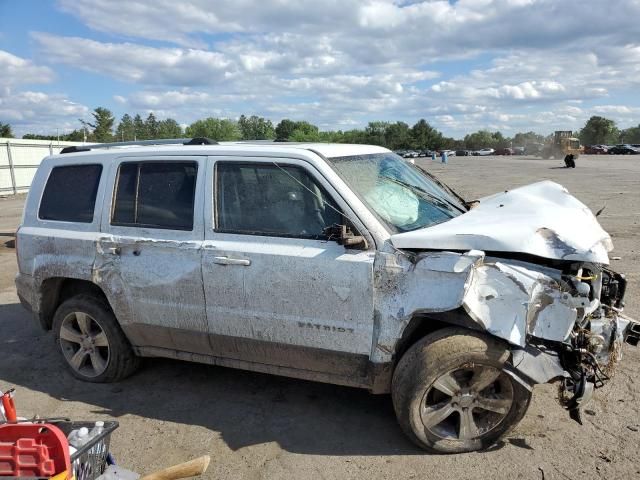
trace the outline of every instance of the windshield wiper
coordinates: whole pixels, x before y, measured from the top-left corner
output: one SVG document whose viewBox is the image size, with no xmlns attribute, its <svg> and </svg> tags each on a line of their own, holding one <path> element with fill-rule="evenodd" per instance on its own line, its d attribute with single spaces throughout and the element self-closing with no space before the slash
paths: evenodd
<svg viewBox="0 0 640 480">
<path fill-rule="evenodd" d="M 467 201 L 456 192 L 450 187 L 446 184 L 441 181 L 434 175 L 426 170 L 422 167 L 417 165 L 413 165 L 426 175 L 439 186 L 444 190 L 460 201 L 468 210 L 473 202 Z M 456 207 L 457 209 L 464 213 L 457 205 Z M 448 203 L 456 205 L 448 201 Z"/>
<path fill-rule="evenodd" d="M 406 188 L 422 197 L 426 197 L 431 200 L 432 205 L 446 213 L 452 213 L 451 209 L 451 205 L 443 199 L 424 190 L 416 186 L 386 175 L 382 175 L 378 178 L 383 178 L 394 183 Z M 456 207 L 457 211 L 460 209 Z"/>
</svg>

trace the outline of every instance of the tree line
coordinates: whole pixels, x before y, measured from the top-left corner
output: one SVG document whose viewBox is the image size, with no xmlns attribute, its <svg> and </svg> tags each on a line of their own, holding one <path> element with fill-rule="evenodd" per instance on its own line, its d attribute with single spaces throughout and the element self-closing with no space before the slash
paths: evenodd
<svg viewBox="0 0 640 480">
<path fill-rule="evenodd" d="M 424 119 L 420 119 L 412 126 L 404 122 L 374 121 L 361 129 L 322 131 L 316 126 L 306 121 L 281 120 L 275 127 L 272 121 L 255 115 L 247 116 L 241 115 L 238 120 L 210 117 L 194 121 L 184 129 L 172 117 L 160 120 L 151 112 L 144 118 L 139 114 L 132 115 L 125 113 L 117 124 L 112 112 L 103 107 L 98 107 L 91 113 L 92 119 L 88 121 L 80 120 L 81 127 L 69 133 L 58 136 L 24 134 L 23 139 L 32 139 L 99 142 L 131 141 L 152 139 L 205 137 L 220 141 L 251 140 L 268 140 L 371 144 L 383 146 L 393 150 L 408 149 L 459 149 L 500 148 L 546 142 L 550 138 L 531 131 L 517 133 L 512 137 L 505 136 L 499 131 L 480 130 L 466 135 L 461 139 L 446 137 Z M 581 130 L 574 133 L 584 145 L 627 143 L 640 143 L 640 126 L 619 130 L 614 120 L 598 116 L 592 116 Z M 12 137 L 11 125 L 0 122 L 0 137 Z"/>
</svg>

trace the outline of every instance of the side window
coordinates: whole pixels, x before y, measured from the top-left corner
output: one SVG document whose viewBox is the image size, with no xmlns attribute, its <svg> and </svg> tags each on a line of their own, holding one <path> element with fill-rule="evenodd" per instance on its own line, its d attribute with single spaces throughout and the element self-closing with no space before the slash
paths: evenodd
<svg viewBox="0 0 640 480">
<path fill-rule="evenodd" d="M 112 225 L 179 230 L 193 230 L 195 190 L 197 174 L 197 162 L 125 162 L 120 165 L 116 185 L 115 198 L 111 220 Z"/>
<path fill-rule="evenodd" d="M 39 219 L 50 220 L 85 223 L 89 223 L 93 221 L 96 197 L 102 170 L 102 165 L 75 165 L 67 166 L 53 167 L 44 190 L 39 209 Z"/>
<path fill-rule="evenodd" d="M 329 226 L 342 223 L 340 214 L 334 203 L 318 183 L 300 167 L 279 167 L 275 165 L 220 162 L 216 166 L 216 231 L 234 233 L 320 239 L 327 239 L 323 229 Z"/>
</svg>

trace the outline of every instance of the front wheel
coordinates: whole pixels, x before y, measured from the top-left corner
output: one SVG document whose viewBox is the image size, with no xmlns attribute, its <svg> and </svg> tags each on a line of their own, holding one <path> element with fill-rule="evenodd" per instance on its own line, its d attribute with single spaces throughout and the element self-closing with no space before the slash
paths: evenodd
<svg viewBox="0 0 640 480">
<path fill-rule="evenodd" d="M 515 426 L 525 416 L 532 393 L 502 370 L 509 357 L 509 351 L 498 341 L 477 333 L 457 328 L 452 328 L 439 331 L 425 337 L 412 346 L 400 360 L 394 372 L 392 383 L 392 397 L 395 411 L 402 429 L 414 443 L 425 449 L 442 453 L 468 452 L 488 448 Z"/>
</svg>

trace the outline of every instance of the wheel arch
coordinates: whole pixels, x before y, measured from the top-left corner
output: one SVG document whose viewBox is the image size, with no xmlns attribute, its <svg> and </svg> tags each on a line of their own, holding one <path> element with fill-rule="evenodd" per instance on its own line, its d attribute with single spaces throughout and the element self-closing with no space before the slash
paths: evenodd
<svg viewBox="0 0 640 480">
<path fill-rule="evenodd" d="M 452 327 L 458 327 L 477 332 L 486 333 L 488 336 L 495 337 L 488 333 L 475 321 L 468 315 L 464 308 L 461 307 L 454 310 L 443 312 L 427 312 L 429 313 L 418 312 L 414 314 L 403 331 L 402 335 L 397 342 L 394 354 L 394 359 L 393 363 L 394 367 L 405 352 L 414 344 L 425 336 L 437 331 Z"/>
<path fill-rule="evenodd" d="M 44 280 L 41 284 L 40 290 L 41 296 L 40 302 L 39 317 L 40 324 L 46 330 L 52 329 L 53 319 L 57 308 L 66 300 L 80 294 L 90 295 L 100 299 L 110 308 L 110 304 L 105 294 L 101 288 L 93 282 L 83 279 L 64 277 L 51 277 Z"/>
<path fill-rule="evenodd" d="M 438 331 L 455 327 L 486 335 L 499 341 L 503 340 L 488 333 L 466 313 L 465 309 L 461 307 L 454 310 L 442 312 L 418 312 L 414 313 L 404 329 L 400 337 L 395 343 L 392 360 L 388 363 L 380 364 L 375 364 L 372 374 L 372 384 L 370 389 L 371 393 L 390 393 L 391 387 L 392 375 L 399 361 L 409 348 L 426 336 Z"/>
</svg>

